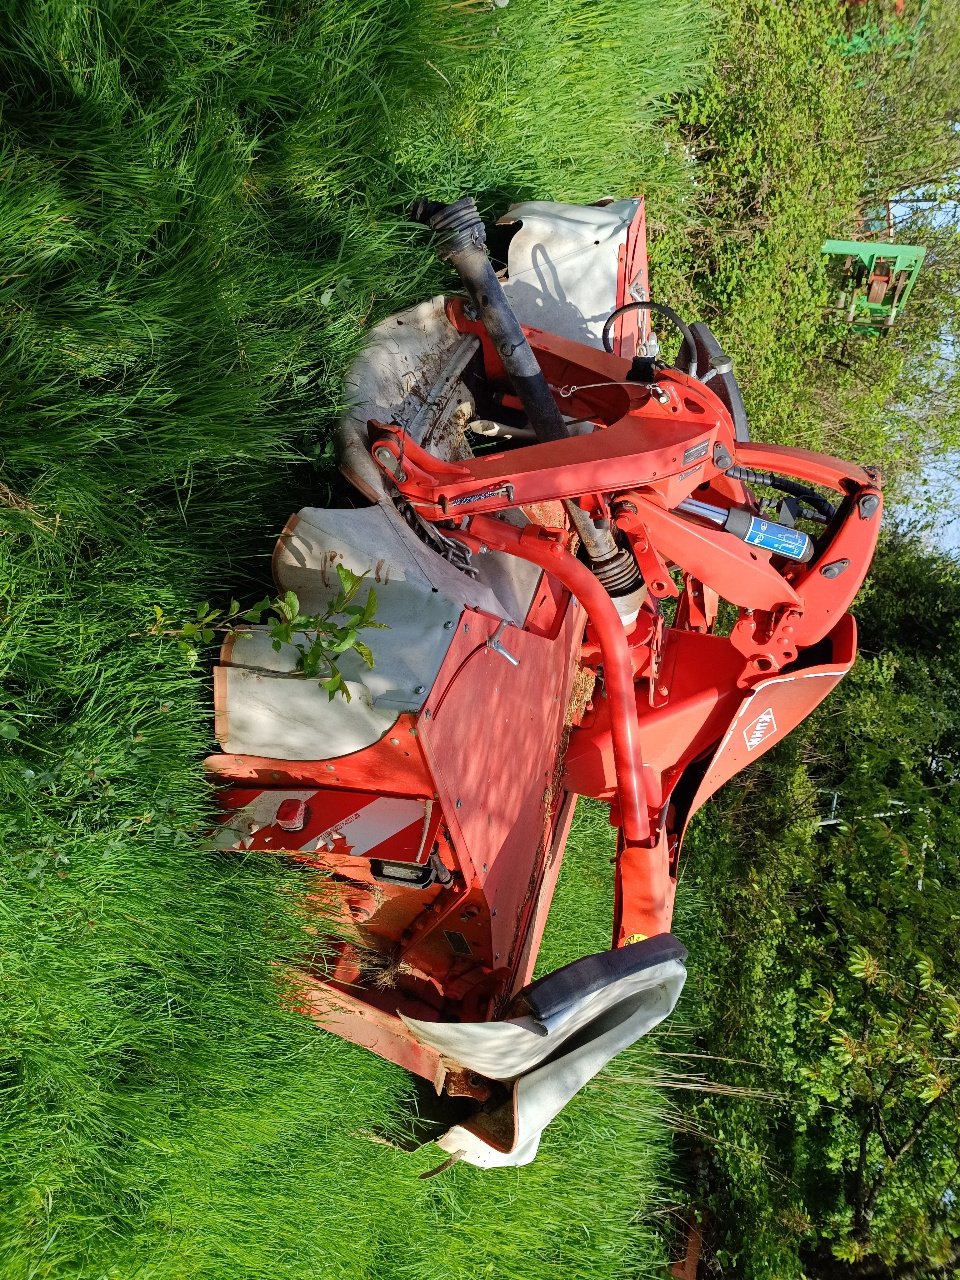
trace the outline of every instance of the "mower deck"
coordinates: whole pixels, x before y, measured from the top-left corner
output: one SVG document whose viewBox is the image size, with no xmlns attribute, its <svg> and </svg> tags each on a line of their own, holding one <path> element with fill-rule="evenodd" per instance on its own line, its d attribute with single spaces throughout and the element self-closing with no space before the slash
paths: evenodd
<svg viewBox="0 0 960 1280">
<path fill-rule="evenodd" d="M 341 469 L 359 496 L 349 509 L 303 509 L 283 531 L 273 563 L 277 586 L 317 613 L 339 592 L 338 565 L 364 576 L 377 593 L 380 630 L 370 633 L 373 668 L 349 650 L 338 661 L 349 702 L 298 675 L 296 644 L 273 646 L 264 627 L 227 641 L 215 677 L 219 753 L 206 766 L 221 788 L 221 846 L 279 852 L 326 874 L 320 904 L 334 936 L 322 968 L 298 976 L 298 1003 L 324 1026 L 431 1081 L 439 1093 L 474 1100 L 474 1115 L 439 1140 L 445 1151 L 486 1167 L 532 1160 L 544 1125 L 603 1064 L 670 1013 L 684 980 L 684 948 L 670 933 L 682 839 L 691 816 L 719 786 L 789 732 L 851 667 L 856 625 L 847 613 L 876 545 L 882 503 L 877 473 L 824 456 L 752 443 L 730 361 L 706 326 L 677 323 L 685 341 L 674 366 L 659 358 L 649 318 L 642 201 L 585 208 L 519 205 L 505 288 L 491 270 L 475 205 L 466 201 L 417 207 L 466 283 L 467 300 L 437 298 L 382 321 L 348 378 L 354 403 L 341 422 Z M 531 980 L 578 794 L 607 802 L 617 839 L 613 950 Z M 756 487 L 787 496 L 762 506 Z M 731 606 L 726 625 L 717 626 L 721 598 Z"/>
</svg>

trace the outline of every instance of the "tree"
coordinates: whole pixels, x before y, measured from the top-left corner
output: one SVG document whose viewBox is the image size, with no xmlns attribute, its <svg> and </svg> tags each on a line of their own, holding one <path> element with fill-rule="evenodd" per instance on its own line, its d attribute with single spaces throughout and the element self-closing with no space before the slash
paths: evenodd
<svg viewBox="0 0 960 1280">
<path fill-rule="evenodd" d="M 932 549 L 917 535 L 894 531 L 883 537 L 868 592 L 858 606 L 863 653 L 853 672 L 816 714 L 734 789 L 689 851 L 705 895 L 689 945 L 695 964 L 702 946 L 709 964 L 694 980 L 704 993 L 702 1050 L 721 1059 L 720 1084 L 773 1097 L 718 1096 L 696 1100 L 690 1120 L 710 1137 L 708 1193 L 721 1234 L 717 1249 L 726 1271 L 754 1280 L 804 1275 L 816 1280 L 941 1280 L 960 1267 L 960 625 L 960 563 Z"/>
<path fill-rule="evenodd" d="M 948 1265 L 960 1242 L 960 1214 L 955 1198 L 960 1188 L 960 1084 L 956 1065 L 960 1046 L 960 1005 L 955 994 L 960 965 L 960 826 L 952 804 L 930 799 L 904 817 L 857 820 L 819 845 L 813 870 L 822 880 L 822 893 L 812 896 L 797 921 L 808 936 L 802 958 L 814 989 L 804 1005 L 808 1060 L 799 1073 L 802 1082 L 821 1103 L 810 1126 L 805 1161 L 805 1200 L 819 1226 L 820 1245 L 810 1260 L 813 1274 L 835 1276 L 841 1260 L 850 1276 L 897 1275 L 904 1267 Z M 948 799 L 960 801 L 960 787 Z"/>
</svg>

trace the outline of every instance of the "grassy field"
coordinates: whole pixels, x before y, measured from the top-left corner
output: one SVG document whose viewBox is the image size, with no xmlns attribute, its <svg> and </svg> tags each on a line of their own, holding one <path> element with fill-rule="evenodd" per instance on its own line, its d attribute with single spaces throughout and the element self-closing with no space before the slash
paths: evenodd
<svg viewBox="0 0 960 1280">
<path fill-rule="evenodd" d="M 106 3 L 96 6 L 18 3 L 0 39 L 0 254 L 0 598 L 0 810 L 3 886 L 0 926 L 0 1269 L 3 1280 L 219 1280 L 629 1277 L 650 1273 L 660 1248 L 645 1217 L 661 1193 L 665 1130 L 644 1079 L 643 1050 L 619 1068 L 616 1094 L 598 1082 L 551 1129 L 535 1166 L 490 1176 L 460 1167 L 432 1183 L 417 1180 L 437 1153 L 404 1154 L 380 1140 L 405 1130 L 411 1084 L 404 1074 L 285 1011 L 274 962 L 299 949 L 303 888 L 292 873 L 258 860 L 218 859 L 203 844 L 210 806 L 198 763 L 211 744 L 210 692 L 204 672 L 144 633 L 156 603 L 171 615 L 242 588 L 261 595 L 275 532 L 301 497 L 322 501 L 329 429 L 338 409 L 343 369 L 372 320 L 420 296 L 441 277 L 401 212 L 409 196 L 476 193 L 487 211 L 524 196 L 586 198 L 643 187 L 663 220 L 681 216 L 692 198 L 687 162 L 655 127 L 666 94 L 696 85 L 708 38 L 700 10 L 677 0 L 650 7 L 592 0 L 533 0 L 501 10 L 429 0 L 319 0 L 313 3 Z M 556 962 L 606 944 L 608 849 L 594 813 L 578 829 L 545 951 Z"/>
</svg>

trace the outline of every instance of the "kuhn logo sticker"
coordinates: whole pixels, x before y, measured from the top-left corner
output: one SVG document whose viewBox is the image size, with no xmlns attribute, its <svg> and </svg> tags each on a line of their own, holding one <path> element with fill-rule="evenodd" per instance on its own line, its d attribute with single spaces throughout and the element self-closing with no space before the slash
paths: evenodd
<svg viewBox="0 0 960 1280">
<path fill-rule="evenodd" d="M 748 751 L 752 751 L 762 744 L 766 739 L 777 732 L 777 726 L 772 708 L 768 708 L 763 712 L 743 730 L 743 735 Z"/>
</svg>

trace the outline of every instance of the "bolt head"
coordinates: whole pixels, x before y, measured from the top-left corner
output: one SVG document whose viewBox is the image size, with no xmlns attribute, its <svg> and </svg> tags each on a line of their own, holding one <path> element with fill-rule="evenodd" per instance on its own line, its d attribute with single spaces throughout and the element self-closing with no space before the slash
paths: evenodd
<svg viewBox="0 0 960 1280">
<path fill-rule="evenodd" d="M 872 518 L 880 504 L 879 496 L 875 494 L 866 494 L 861 497 L 858 503 L 858 508 L 861 518 L 865 520 Z"/>
</svg>

